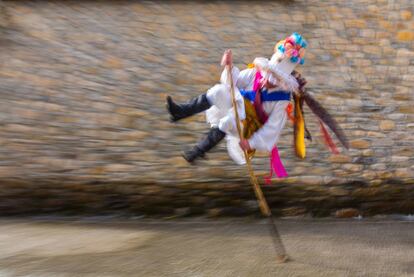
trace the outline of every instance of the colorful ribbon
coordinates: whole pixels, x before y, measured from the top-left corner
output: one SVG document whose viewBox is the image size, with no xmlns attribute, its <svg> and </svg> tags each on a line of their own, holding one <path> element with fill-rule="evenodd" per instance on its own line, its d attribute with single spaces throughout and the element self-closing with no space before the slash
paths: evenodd
<svg viewBox="0 0 414 277">
<path fill-rule="evenodd" d="M 257 91 L 261 88 L 261 84 L 260 83 L 263 77 L 260 71 L 258 70 L 256 70 L 256 71 L 253 87 L 253 91 Z"/>
<path fill-rule="evenodd" d="M 301 107 L 301 101 L 300 96 L 296 95 L 294 95 L 295 102 L 294 129 L 294 142 L 296 155 L 301 158 L 304 159 L 306 155 L 305 134 L 305 125 Z"/>
<path fill-rule="evenodd" d="M 292 103 L 289 103 L 286 108 L 285 110 L 289 119 L 293 125 L 295 122 L 295 120 L 293 114 L 293 107 Z"/>
<path fill-rule="evenodd" d="M 325 144 L 329 147 L 330 151 L 334 154 L 339 154 L 339 152 L 336 146 L 328 132 L 323 123 L 320 119 L 319 121 L 322 135 L 323 136 Z"/>
<path fill-rule="evenodd" d="M 264 177 L 265 181 L 265 184 L 270 185 L 271 183 L 271 179 L 274 173 L 276 174 L 278 178 L 283 178 L 288 177 L 288 175 L 285 168 L 284 167 L 280 158 L 277 146 L 274 146 L 271 152 L 270 161 L 270 173 L 268 176 Z"/>
</svg>

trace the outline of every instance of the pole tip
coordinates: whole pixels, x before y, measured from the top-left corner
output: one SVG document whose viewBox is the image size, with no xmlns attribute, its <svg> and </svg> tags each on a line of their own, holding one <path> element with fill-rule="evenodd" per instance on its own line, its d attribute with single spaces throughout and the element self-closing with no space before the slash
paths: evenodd
<svg viewBox="0 0 414 277">
<path fill-rule="evenodd" d="M 276 258 L 276 262 L 279 264 L 285 263 L 289 261 L 289 256 L 285 254 L 283 255 L 278 255 Z"/>
</svg>

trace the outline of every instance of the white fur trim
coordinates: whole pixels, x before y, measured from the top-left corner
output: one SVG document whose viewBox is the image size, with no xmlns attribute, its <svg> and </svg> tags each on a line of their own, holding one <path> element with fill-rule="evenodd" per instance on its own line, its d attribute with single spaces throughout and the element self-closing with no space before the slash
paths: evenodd
<svg viewBox="0 0 414 277">
<path fill-rule="evenodd" d="M 299 85 L 296 79 L 290 73 L 294 70 L 287 71 L 283 70 L 285 69 L 281 63 L 277 64 L 269 63 L 269 68 L 272 74 L 281 81 L 282 85 L 283 88 L 290 91 L 295 91 L 298 89 Z"/>
<path fill-rule="evenodd" d="M 266 58 L 262 57 L 258 57 L 254 59 L 253 64 L 261 70 L 263 71 L 267 71 L 268 70 L 269 60 Z"/>
</svg>

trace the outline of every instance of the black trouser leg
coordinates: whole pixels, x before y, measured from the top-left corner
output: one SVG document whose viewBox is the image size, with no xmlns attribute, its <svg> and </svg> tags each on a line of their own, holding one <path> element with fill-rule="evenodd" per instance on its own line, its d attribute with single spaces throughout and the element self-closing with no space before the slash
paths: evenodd
<svg viewBox="0 0 414 277">
<path fill-rule="evenodd" d="M 211 128 L 207 134 L 202 140 L 198 142 L 198 144 L 191 149 L 187 151 L 184 152 L 183 157 L 190 163 L 191 163 L 196 159 L 200 157 L 204 157 L 205 153 L 207 152 L 216 146 L 220 141 L 224 139 L 225 135 L 226 134 L 217 128 L 215 128 L 217 127 Z"/>
<path fill-rule="evenodd" d="M 199 96 L 192 99 L 188 102 L 183 104 L 176 104 L 169 95 L 168 97 L 167 95 L 167 110 L 169 111 L 170 115 L 170 120 L 174 122 L 187 117 L 206 110 L 211 107 L 210 103 L 208 101 L 206 94 L 203 94 Z"/>
</svg>

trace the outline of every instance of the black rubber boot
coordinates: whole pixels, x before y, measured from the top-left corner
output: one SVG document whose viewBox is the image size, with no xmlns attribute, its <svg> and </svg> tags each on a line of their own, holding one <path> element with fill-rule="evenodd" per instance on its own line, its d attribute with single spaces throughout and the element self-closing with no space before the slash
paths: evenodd
<svg viewBox="0 0 414 277">
<path fill-rule="evenodd" d="M 206 152 L 207 152 L 217 145 L 225 136 L 225 133 L 215 127 L 210 129 L 205 138 L 198 142 L 198 144 L 191 149 L 183 153 L 183 156 L 186 161 L 190 163 L 193 163 L 196 159 L 200 157 L 204 157 Z"/>
<path fill-rule="evenodd" d="M 169 95 L 168 97 L 167 95 L 167 109 L 171 115 L 170 118 L 171 121 L 174 122 L 187 117 L 206 110 L 211 107 L 210 103 L 208 102 L 206 94 L 203 94 L 183 104 L 176 104 Z"/>
</svg>

